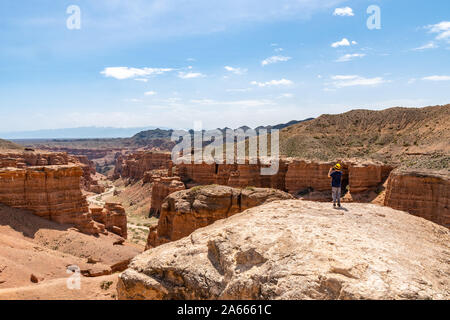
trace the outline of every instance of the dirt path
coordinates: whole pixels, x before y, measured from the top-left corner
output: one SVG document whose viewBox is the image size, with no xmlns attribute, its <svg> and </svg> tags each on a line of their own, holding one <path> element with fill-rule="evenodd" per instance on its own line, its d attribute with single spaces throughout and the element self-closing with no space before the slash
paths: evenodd
<svg viewBox="0 0 450 320">
<path fill-rule="evenodd" d="M 113 195 L 116 188 L 115 186 L 111 185 L 108 190 L 101 194 L 97 194 L 89 197 L 86 199 L 89 204 L 92 205 L 100 206 L 101 207 L 105 205 L 105 201 L 103 200 L 105 197 Z"/>
</svg>

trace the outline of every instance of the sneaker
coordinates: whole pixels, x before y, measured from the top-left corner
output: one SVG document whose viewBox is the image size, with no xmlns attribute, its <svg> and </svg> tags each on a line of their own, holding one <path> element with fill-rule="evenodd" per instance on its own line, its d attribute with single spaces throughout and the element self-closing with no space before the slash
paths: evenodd
<svg viewBox="0 0 450 320">
<path fill-rule="evenodd" d="M 341 204 L 338 204 L 338 207 L 341 208 Z"/>
<path fill-rule="evenodd" d="M 334 209 L 336 206 L 336 204 L 334 202 L 333 205 Z"/>
</svg>

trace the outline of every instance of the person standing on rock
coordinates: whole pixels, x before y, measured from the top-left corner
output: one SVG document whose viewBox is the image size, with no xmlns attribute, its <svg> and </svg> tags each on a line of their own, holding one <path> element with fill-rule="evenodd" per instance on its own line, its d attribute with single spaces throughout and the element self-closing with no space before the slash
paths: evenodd
<svg viewBox="0 0 450 320">
<path fill-rule="evenodd" d="M 332 191 L 333 207 L 336 207 L 336 203 L 337 201 L 337 205 L 340 209 L 341 205 L 340 203 L 341 191 L 341 181 L 342 177 L 341 166 L 338 162 L 334 167 L 330 168 L 328 175 L 328 177 L 332 179 Z"/>
</svg>

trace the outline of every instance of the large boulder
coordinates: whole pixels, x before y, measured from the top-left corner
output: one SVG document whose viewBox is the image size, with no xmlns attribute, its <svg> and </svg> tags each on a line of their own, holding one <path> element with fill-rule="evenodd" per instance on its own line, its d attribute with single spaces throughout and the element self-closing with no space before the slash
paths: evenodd
<svg viewBox="0 0 450 320">
<path fill-rule="evenodd" d="M 274 202 L 250 209 L 196 231 L 188 237 L 149 250 L 134 258 L 126 271 L 119 276 L 118 295 L 119 299 L 450 299 L 450 231 L 446 228 L 421 218 L 396 210 L 371 204 L 347 204 L 345 210 L 333 210 L 329 204 L 296 200 Z"/>
<path fill-rule="evenodd" d="M 148 239 L 147 248 L 157 246 L 163 243 L 180 239 L 188 235 L 197 229 L 208 225 L 217 220 L 222 219 L 243 211 L 249 208 L 257 206 L 270 201 L 279 200 L 294 199 L 291 195 L 282 191 L 273 189 L 248 187 L 244 189 L 235 188 L 224 186 L 212 185 L 210 186 L 198 186 L 188 190 L 184 190 L 173 193 L 166 197 L 161 207 L 161 215 L 157 226 L 150 229 Z"/>
</svg>

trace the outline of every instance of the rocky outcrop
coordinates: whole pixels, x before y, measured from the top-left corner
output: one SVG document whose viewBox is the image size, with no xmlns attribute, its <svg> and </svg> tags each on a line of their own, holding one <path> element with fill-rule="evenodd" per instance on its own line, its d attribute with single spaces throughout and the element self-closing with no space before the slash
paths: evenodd
<svg viewBox="0 0 450 320">
<path fill-rule="evenodd" d="M 62 165 L 74 164 L 78 166 L 84 171 L 80 181 L 82 189 L 90 192 L 99 193 L 104 192 L 104 188 L 98 184 L 98 181 L 93 178 L 96 172 L 94 163 L 85 156 L 79 155 L 69 155 L 64 152 L 52 152 L 30 151 L 25 151 L 21 152 L 0 153 L 0 168 L 5 168 L 9 167 L 14 168 L 22 168 L 37 166 Z"/>
<path fill-rule="evenodd" d="M 0 153 L 0 168 L 5 167 L 23 168 L 27 166 L 36 166 L 59 165 L 67 165 L 69 162 L 69 157 L 66 153 L 38 152 L 31 151 L 31 152 L 23 151 L 25 152 L 12 152 Z"/>
<path fill-rule="evenodd" d="M 4 168 L 0 169 L 0 203 L 15 208 L 26 209 L 31 211 L 36 215 L 61 223 L 67 223 L 74 224 L 84 232 L 91 233 L 98 231 L 88 212 L 88 205 L 85 198 L 82 194 L 80 188 L 80 179 L 83 173 L 82 169 L 78 166 L 74 165 L 57 165 L 53 166 L 33 167 L 27 167 L 23 169 L 15 168 Z"/>
<path fill-rule="evenodd" d="M 450 267 L 448 262 L 450 257 L 450 230 L 429 221 L 390 208 L 367 204 L 347 204 L 345 212 L 331 209 L 328 204 L 295 200 L 277 201 L 245 211 L 196 231 L 188 237 L 149 250 L 134 258 L 126 271 L 120 274 L 117 289 L 119 299 L 442 299 L 450 300 Z"/>
<path fill-rule="evenodd" d="M 327 172 L 337 162 L 320 162 L 289 158 L 279 160 L 279 169 L 276 175 L 261 175 L 262 164 L 208 164 L 204 163 L 198 164 L 190 163 L 177 165 L 178 172 L 183 182 L 189 186 L 214 184 L 225 185 L 233 187 L 244 187 L 251 186 L 267 188 L 274 188 L 285 191 L 297 196 L 307 197 L 318 200 L 328 200 L 332 197 L 330 193 L 331 183 Z M 393 167 L 375 162 L 364 162 L 353 160 L 341 160 L 343 171 L 342 185 L 343 193 L 349 190 L 352 196 L 347 197 L 353 201 L 370 202 L 361 194 L 375 191 L 385 181 Z"/>
<path fill-rule="evenodd" d="M 81 180 L 81 185 L 82 189 L 91 192 L 99 194 L 104 192 L 105 190 L 104 186 L 99 185 L 98 180 L 94 179 L 96 172 L 95 163 L 87 158 L 89 157 L 82 155 L 69 155 L 70 162 L 78 164 L 83 170 L 83 174 Z"/>
<path fill-rule="evenodd" d="M 10 207 L 29 210 L 38 216 L 63 224 L 73 224 L 82 232 L 90 234 L 96 234 L 104 232 L 105 228 L 124 237 L 127 235 L 126 215 L 124 209 L 119 205 L 107 203 L 100 211 L 104 214 L 103 218 L 92 219 L 92 215 L 88 208 L 88 204 L 81 191 L 81 187 L 93 191 L 96 186 L 99 193 L 105 189 L 92 179 L 92 174 L 96 172 L 90 161 L 85 156 L 69 156 L 65 153 L 24 152 L 20 153 L 0 153 L 0 202 Z"/>
<path fill-rule="evenodd" d="M 204 227 L 220 219 L 226 218 L 249 208 L 260 205 L 267 202 L 283 199 L 292 199 L 292 196 L 284 192 L 273 189 L 253 188 L 239 189 L 223 186 L 212 186 L 195 187 L 191 189 L 173 193 L 166 197 L 161 207 L 161 212 L 159 221 L 157 226 L 150 228 L 147 247 L 154 247 L 167 242 L 177 240 L 188 235 L 198 228 Z"/>
<path fill-rule="evenodd" d="M 225 185 L 233 187 L 246 187 L 248 186 L 264 188 L 273 188 L 285 190 L 285 177 L 287 169 L 286 161 L 280 160 L 278 172 L 274 175 L 261 175 L 261 169 L 268 166 L 260 162 L 253 164 L 248 163 L 242 164 L 211 164 L 203 163 L 199 164 L 191 163 L 183 163 L 177 165 L 178 173 L 184 183 L 191 185 L 207 185 L 214 184 Z"/>
<path fill-rule="evenodd" d="M 103 208 L 94 207 L 90 209 L 92 216 L 93 220 L 100 223 L 104 225 L 105 229 L 118 235 L 122 236 L 123 238 L 127 238 L 127 216 L 125 210 L 121 204 L 117 203 L 105 203 Z"/>
<path fill-rule="evenodd" d="M 127 156 L 119 155 L 116 161 L 114 176 L 115 179 L 120 178 L 118 177 L 127 178 L 133 180 L 137 180 L 142 179 L 147 171 L 158 169 L 168 169 L 171 165 L 171 153 L 166 153 L 148 152 L 142 151 L 131 154 Z"/>
<path fill-rule="evenodd" d="M 185 186 L 181 181 L 179 177 L 160 177 L 156 178 L 153 178 L 152 181 L 153 182 L 152 191 L 151 206 L 149 215 L 150 217 L 154 216 L 159 218 L 162 204 L 164 199 L 169 195 L 177 191 L 184 190 Z"/>
<path fill-rule="evenodd" d="M 89 160 L 100 159 L 105 157 L 108 155 L 113 154 L 122 150 L 123 149 L 105 148 L 98 149 L 92 148 L 79 148 L 59 147 L 55 147 L 44 145 L 38 145 L 38 149 L 47 150 L 53 152 L 65 153 L 76 156 L 86 156 Z"/>
<path fill-rule="evenodd" d="M 349 189 L 352 194 L 355 194 L 372 190 L 376 188 L 387 179 L 390 173 L 393 169 L 393 167 L 388 165 L 378 164 L 370 162 L 365 162 L 361 163 L 353 163 L 348 166 L 348 175 Z"/>
<path fill-rule="evenodd" d="M 336 163 L 328 162 L 317 162 L 301 160 L 293 160 L 289 163 L 285 181 L 285 186 L 287 191 L 292 194 L 305 193 L 309 191 L 329 191 L 331 186 L 330 179 L 328 176 L 329 169 Z M 348 174 L 348 167 L 343 165 L 343 173 L 344 181 Z"/>
<path fill-rule="evenodd" d="M 421 217 L 450 228 L 450 174 L 441 173 L 434 173 L 426 171 L 404 170 L 396 170 L 391 173 L 388 181 L 384 204 L 386 206 L 405 211 L 417 216 Z"/>
</svg>

